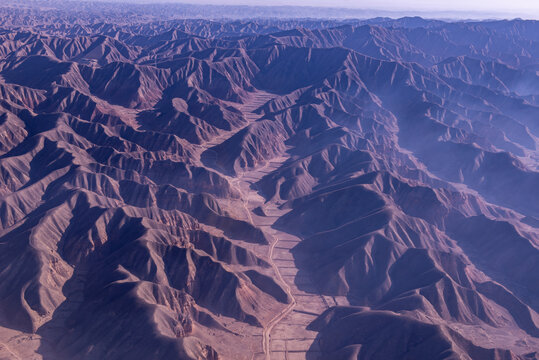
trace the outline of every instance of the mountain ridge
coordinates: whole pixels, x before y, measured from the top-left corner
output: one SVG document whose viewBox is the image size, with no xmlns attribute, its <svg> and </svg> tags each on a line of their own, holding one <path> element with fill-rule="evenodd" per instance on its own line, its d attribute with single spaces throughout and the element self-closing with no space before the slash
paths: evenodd
<svg viewBox="0 0 539 360">
<path fill-rule="evenodd" d="M 0 358 L 13 359 L 169 358 L 174 359 L 400 359 L 533 359 L 539 357 L 539 280 L 534 266 L 539 263 L 538 84 L 537 21 L 445 22 L 418 18 L 355 20 L 270 19 L 232 20 L 168 19 L 149 21 L 133 7 L 134 18 L 110 22 L 108 16 L 90 10 L 78 21 L 66 19 L 64 10 L 17 9 L 0 31 Z"/>
</svg>

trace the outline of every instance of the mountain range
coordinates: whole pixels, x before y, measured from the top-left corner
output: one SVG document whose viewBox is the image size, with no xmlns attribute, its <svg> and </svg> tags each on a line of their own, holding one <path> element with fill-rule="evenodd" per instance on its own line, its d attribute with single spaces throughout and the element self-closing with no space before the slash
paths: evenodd
<svg viewBox="0 0 539 360">
<path fill-rule="evenodd" d="M 141 12 L 140 8 L 110 4 L 110 13 L 85 6 L 83 18 L 53 6 L 55 1 L 24 7 L 0 6 L 0 202 L 0 359 L 347 359 L 446 359 L 539 360 L 539 21 L 446 21 L 415 18 L 352 20 L 278 19 L 174 19 Z"/>
</svg>

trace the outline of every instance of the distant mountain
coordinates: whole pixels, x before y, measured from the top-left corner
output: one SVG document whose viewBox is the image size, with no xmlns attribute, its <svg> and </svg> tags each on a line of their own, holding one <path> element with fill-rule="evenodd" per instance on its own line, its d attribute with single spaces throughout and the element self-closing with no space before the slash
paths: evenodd
<svg viewBox="0 0 539 360">
<path fill-rule="evenodd" d="M 59 1 L 0 6 L 0 191 L 0 359 L 482 359 L 539 359 L 539 21 L 446 22 L 419 18 L 352 20 L 277 19 L 219 20 L 157 18 L 170 7 L 99 3 L 71 9 Z"/>
</svg>

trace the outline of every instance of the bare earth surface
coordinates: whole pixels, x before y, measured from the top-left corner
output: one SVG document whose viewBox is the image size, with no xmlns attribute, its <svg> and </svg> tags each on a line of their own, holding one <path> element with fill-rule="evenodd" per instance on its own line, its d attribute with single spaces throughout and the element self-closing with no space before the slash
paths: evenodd
<svg viewBox="0 0 539 360">
<path fill-rule="evenodd" d="M 0 292 L 0 359 L 50 360 L 69 359 L 392 360 L 522 360 L 539 359 L 539 36 L 539 22 L 519 20 L 446 22 L 419 18 L 353 20 L 243 18 L 239 7 L 225 9 L 241 20 L 182 19 L 207 15 L 208 7 L 176 4 L 125 5 L 79 2 L 76 8 L 61 0 L 9 2 L 0 4 Z"/>
</svg>

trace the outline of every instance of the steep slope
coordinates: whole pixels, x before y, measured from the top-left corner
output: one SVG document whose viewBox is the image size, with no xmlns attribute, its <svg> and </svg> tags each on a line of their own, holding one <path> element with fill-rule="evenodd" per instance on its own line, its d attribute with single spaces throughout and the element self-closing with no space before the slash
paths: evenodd
<svg viewBox="0 0 539 360">
<path fill-rule="evenodd" d="M 262 19 L 234 21 L 178 20 L 165 13 L 167 6 L 121 8 L 113 4 L 70 10 L 50 2 L 50 8 L 0 8 L 4 21 L 0 37 L 0 357 L 8 359 L 359 359 L 537 359 L 539 355 L 539 278 L 535 269 L 539 261 L 539 129 L 538 22 L 521 20 L 449 23 L 418 18 L 336 21 Z"/>
</svg>

